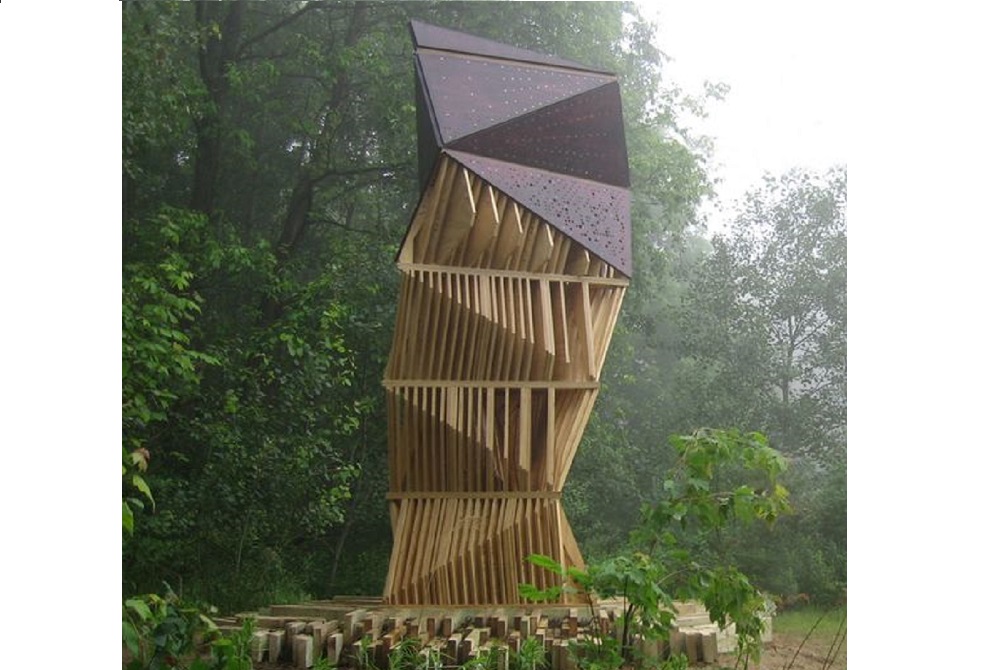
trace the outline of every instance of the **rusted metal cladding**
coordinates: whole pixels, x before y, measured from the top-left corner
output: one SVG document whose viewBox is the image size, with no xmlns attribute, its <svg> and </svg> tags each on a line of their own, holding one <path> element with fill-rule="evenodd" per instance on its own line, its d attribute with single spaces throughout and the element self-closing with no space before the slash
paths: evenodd
<svg viewBox="0 0 1000 670">
<path fill-rule="evenodd" d="M 628 170 L 618 86 L 613 75 L 561 59 L 414 22 L 421 179 L 424 190 L 397 258 L 403 276 L 392 350 L 386 372 L 389 439 L 389 497 L 395 543 L 383 595 L 389 604 L 492 605 L 521 603 L 517 585 L 528 582 L 544 588 L 558 585 L 558 577 L 524 561 L 529 554 L 547 554 L 565 566 L 583 567 L 583 560 L 561 505 L 561 492 L 598 392 L 600 374 L 631 272 Z"/>
</svg>

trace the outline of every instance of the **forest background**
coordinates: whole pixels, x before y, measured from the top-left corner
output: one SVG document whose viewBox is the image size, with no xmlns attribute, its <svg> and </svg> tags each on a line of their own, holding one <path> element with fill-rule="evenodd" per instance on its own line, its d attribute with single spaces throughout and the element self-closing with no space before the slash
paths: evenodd
<svg viewBox="0 0 1000 670">
<path fill-rule="evenodd" d="M 651 43 L 655 28 L 626 3 L 123 3 L 123 135 L 122 421 L 124 489 L 123 591 L 156 591 L 164 581 L 187 596 L 231 611 L 276 602 L 351 593 L 379 594 L 391 546 L 386 509 L 384 398 L 380 384 L 391 337 L 398 281 L 392 260 L 417 196 L 412 58 L 406 22 L 412 17 L 615 71 L 621 77 L 632 175 L 635 274 L 607 363 L 601 393 L 563 497 L 585 556 L 596 559 L 614 552 L 637 524 L 640 507 L 662 496 L 661 479 L 673 463 L 665 437 L 709 425 L 763 431 L 792 464 L 788 479 L 798 514 L 766 535 L 731 532 L 689 548 L 707 560 L 729 556 L 763 588 L 777 594 L 807 593 L 820 603 L 842 599 L 846 583 L 846 169 L 768 177 L 750 194 L 727 234 L 708 237 L 696 209 L 713 192 L 705 166 L 712 145 L 680 125 L 681 112 L 702 113 L 707 97 L 723 97 L 723 85 L 693 96 L 663 81 L 661 56 Z"/>
<path fill-rule="evenodd" d="M 854 87 L 855 111 L 845 120 L 852 128 L 852 283 L 852 345 L 852 429 L 863 439 L 851 456 L 851 521 L 854 630 L 880 630 L 880 639 L 904 638 L 927 609 L 927 590 L 913 587 L 928 576 L 954 572 L 953 547 L 962 546 L 963 588 L 947 590 L 949 604 L 973 616 L 986 617 L 992 589 L 979 578 L 993 572 L 990 534 L 979 532 L 989 521 L 996 453 L 985 447 L 977 417 L 991 416 L 992 395 L 976 391 L 997 369 L 988 304 L 994 262 L 990 234 L 994 172 L 983 168 L 1000 150 L 1000 100 L 987 85 L 998 50 L 984 7 L 960 2 L 945 13 L 926 5 L 901 14 L 895 5 L 837 7 L 850 16 L 842 57 Z M 115 517 L 114 468 L 105 463 L 107 443 L 120 438 L 121 266 L 118 261 L 120 176 L 121 6 L 68 4 L 55 22 L 47 4 L 9 3 L 0 7 L 0 58 L 7 90 L 25 94 L 8 101 L 0 128 L 4 197 L 0 205 L 7 226 L 7 249 L 45 253 L 10 253 L 0 270 L 8 319 L 0 337 L 9 356 L 4 377 L 7 486 L 0 493 L 8 536 L 29 540 L 31 550 L 6 553 L 11 602 L 0 617 L 5 623 L 44 619 L 68 595 L 109 620 L 122 608 L 113 570 L 122 533 Z M 955 660 L 948 646 L 907 645 L 891 647 L 895 664 L 903 655 L 923 663 Z M 888 658 L 889 649 L 860 636 L 853 647 L 867 658 Z M 91 644 L 88 627 L 76 627 L 64 639 L 80 648 Z M 966 444 L 974 456 L 974 468 L 955 460 Z M 891 603 L 899 616 L 885 617 L 884 604 Z M 47 57 L 25 60 L 44 46 Z M 10 653 L 28 658 L 29 649 L 18 647 Z"/>
</svg>

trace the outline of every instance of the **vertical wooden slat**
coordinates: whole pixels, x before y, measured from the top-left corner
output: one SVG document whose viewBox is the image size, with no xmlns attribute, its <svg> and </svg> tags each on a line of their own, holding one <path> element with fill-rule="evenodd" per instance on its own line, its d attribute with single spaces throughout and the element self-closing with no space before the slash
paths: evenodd
<svg viewBox="0 0 1000 670">
<path fill-rule="evenodd" d="M 583 282 L 581 286 L 582 290 L 581 295 L 583 315 L 582 316 L 585 335 L 588 377 L 592 380 L 596 379 L 597 375 L 594 346 L 594 334 L 591 310 L 590 293 L 590 286 L 589 282 Z"/>
<path fill-rule="evenodd" d="M 547 388 L 546 425 L 545 466 L 545 477 L 543 490 L 554 490 L 555 478 L 556 442 L 555 438 L 556 408 L 555 396 L 556 392 L 554 387 Z"/>
</svg>

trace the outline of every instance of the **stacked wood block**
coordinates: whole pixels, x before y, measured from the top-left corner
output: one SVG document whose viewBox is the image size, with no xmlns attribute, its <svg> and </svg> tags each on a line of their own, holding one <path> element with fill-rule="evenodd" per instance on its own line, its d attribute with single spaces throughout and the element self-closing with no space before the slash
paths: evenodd
<svg viewBox="0 0 1000 670">
<path fill-rule="evenodd" d="M 435 128 L 425 133 L 437 148 L 420 156 L 427 168 L 424 191 L 397 256 L 402 279 L 393 344 L 384 382 L 387 391 L 390 507 L 394 544 L 383 594 L 386 604 L 477 606 L 526 603 L 517 589 L 524 582 L 543 588 L 561 585 L 558 576 L 524 561 L 530 554 L 545 554 L 564 566 L 585 567 L 562 506 L 561 493 L 599 389 L 600 374 L 626 290 L 630 268 L 627 173 L 620 113 L 614 76 L 539 57 L 549 75 L 521 51 L 426 26 L 415 26 L 421 117 Z M 579 121 L 580 136 L 559 135 L 556 145 L 544 149 L 524 140 L 534 132 L 529 113 L 516 137 L 505 135 L 522 109 L 550 109 L 546 129 L 565 113 Z M 523 70 L 529 76 L 552 78 L 552 86 L 508 89 L 514 98 L 491 104 L 481 96 L 501 95 L 497 86 Z M 594 180 L 595 165 L 575 165 L 564 156 L 578 156 L 589 145 L 591 160 L 604 156 L 618 171 Z M 581 94 L 599 90 L 599 107 L 580 117 Z M 481 53 L 458 56 L 472 45 L 480 45 Z M 455 78 L 465 68 L 480 74 Z"/>
<path fill-rule="evenodd" d="M 321 657 L 327 658 L 332 666 L 367 667 L 371 665 L 388 670 L 391 656 L 411 639 L 422 656 L 438 659 L 443 665 L 459 665 L 492 653 L 499 669 L 504 670 L 511 655 L 519 652 L 524 641 L 533 637 L 541 642 L 553 670 L 574 670 L 568 647 L 570 643 L 601 632 L 601 622 L 614 621 L 622 615 L 616 607 L 599 607 L 600 616 L 581 618 L 577 609 L 551 606 L 530 610 L 503 609 L 479 610 L 472 609 L 388 608 L 361 608 L 347 598 L 294 605 L 271 606 L 269 614 L 245 613 L 227 624 L 227 629 L 237 630 L 243 619 L 253 617 L 259 629 L 255 635 L 252 650 L 255 662 L 290 663 L 296 668 L 310 668 Z"/>
<path fill-rule="evenodd" d="M 603 600 L 593 609 L 554 604 L 521 608 L 487 608 L 392 607 L 378 604 L 377 599 L 355 599 L 344 597 L 301 604 L 272 606 L 267 614 L 247 613 L 222 623 L 225 630 L 238 631 L 244 618 L 253 617 L 258 628 L 251 646 L 255 662 L 292 663 L 295 667 L 308 668 L 324 656 L 332 666 L 389 668 L 391 656 L 408 643 L 427 659 L 428 668 L 437 660 L 443 665 L 460 665 L 491 654 L 501 670 L 529 638 L 540 642 L 551 670 L 577 670 L 572 651 L 573 643 L 607 637 L 620 640 L 625 602 L 620 600 Z M 702 604 L 676 602 L 677 618 L 669 640 L 634 640 L 638 652 L 651 660 L 684 653 L 692 661 L 715 662 L 719 654 L 735 650 L 735 632 L 731 626 L 721 630 L 710 622 Z"/>
</svg>

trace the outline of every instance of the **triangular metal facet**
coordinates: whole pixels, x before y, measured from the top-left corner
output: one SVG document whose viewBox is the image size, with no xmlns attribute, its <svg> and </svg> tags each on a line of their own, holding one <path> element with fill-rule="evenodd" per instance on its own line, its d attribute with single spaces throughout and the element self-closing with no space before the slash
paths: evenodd
<svg viewBox="0 0 1000 670">
<path fill-rule="evenodd" d="M 441 141 L 446 145 L 466 136 L 613 82 L 613 76 L 546 68 L 505 61 L 487 60 L 469 56 L 417 52 L 418 70 L 433 109 L 433 115 Z"/>
<path fill-rule="evenodd" d="M 445 153 L 570 237 L 627 276 L 632 274 L 630 206 L 630 194 L 627 188 L 567 176 L 556 173 L 458 151 L 446 149 Z"/>
<path fill-rule="evenodd" d="M 568 99 L 557 102 L 499 125 L 462 138 L 450 144 L 448 148 L 623 187 L 629 186 L 629 173 L 618 84 L 613 82 Z"/>
</svg>

